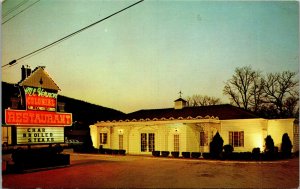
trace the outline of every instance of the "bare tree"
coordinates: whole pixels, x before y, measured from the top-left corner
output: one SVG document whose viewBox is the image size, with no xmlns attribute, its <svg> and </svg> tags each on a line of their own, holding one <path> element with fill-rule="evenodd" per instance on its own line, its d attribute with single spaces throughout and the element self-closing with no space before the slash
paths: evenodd
<svg viewBox="0 0 300 189">
<path fill-rule="evenodd" d="M 290 116 L 291 112 L 295 112 L 298 107 L 299 109 L 298 99 L 299 101 L 299 80 L 296 78 L 297 74 L 296 72 L 285 71 L 281 73 L 272 73 L 268 74 L 264 82 L 264 90 L 263 88 L 264 96 L 264 103 L 267 103 L 272 104 L 276 107 L 277 111 L 279 117 L 283 117 Z"/>
<path fill-rule="evenodd" d="M 263 103 L 262 98 L 263 98 L 264 80 L 261 76 L 261 73 L 257 71 L 255 74 L 253 79 L 253 83 L 250 90 L 250 95 L 253 97 L 251 97 L 249 102 L 250 110 L 252 110 L 254 112 L 258 112 L 262 107 Z"/>
<path fill-rule="evenodd" d="M 188 97 L 186 98 L 188 106 L 205 106 L 221 104 L 221 102 L 220 98 L 212 97 L 210 97 L 206 95 L 202 96 L 204 95 L 194 95 L 190 97 Z"/>
<path fill-rule="evenodd" d="M 256 104 L 259 103 L 259 98 L 261 95 L 261 89 L 260 72 L 252 70 L 253 69 L 249 66 L 245 66 L 247 67 L 235 68 L 235 73 L 225 84 L 223 91 L 224 94 L 229 96 L 231 103 L 239 107 L 249 110 L 251 105 L 256 108 L 260 105 Z"/>
<path fill-rule="evenodd" d="M 253 111 L 266 117 L 278 118 L 279 117 L 298 117 L 299 109 L 299 81 L 296 76 L 298 76 L 296 72 L 285 71 L 281 73 L 270 73 L 263 77 L 260 71 L 255 71 L 249 66 L 245 67 L 235 69 L 235 74 L 225 84 L 223 91 L 224 94 L 229 96 L 230 101 L 232 104 L 245 109 Z"/>
</svg>

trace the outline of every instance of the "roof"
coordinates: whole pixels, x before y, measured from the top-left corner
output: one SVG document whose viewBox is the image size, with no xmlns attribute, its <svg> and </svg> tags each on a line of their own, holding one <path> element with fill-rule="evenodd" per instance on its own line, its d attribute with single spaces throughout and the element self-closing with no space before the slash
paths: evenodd
<svg viewBox="0 0 300 189">
<path fill-rule="evenodd" d="M 178 98 L 178 99 L 173 102 L 181 101 L 186 102 L 187 102 L 187 101 L 181 98 Z"/>
<path fill-rule="evenodd" d="M 240 119 L 244 119 L 259 118 L 258 116 L 250 112 L 240 108 L 228 104 L 224 104 L 222 105 L 201 106 L 197 107 L 185 107 L 181 109 L 168 108 L 164 109 L 157 109 L 141 110 L 134 112 L 128 114 L 121 118 L 121 120 L 139 120 L 143 119 L 145 120 L 149 119 L 152 120 L 156 118 L 156 119 L 160 119 L 164 118 L 167 119 L 179 119 L 177 118 L 184 119 L 202 117 L 207 117 L 205 116 L 213 117 L 217 117 L 221 120 Z"/>
<path fill-rule="evenodd" d="M 29 76 L 23 80 L 21 80 L 18 84 L 21 86 L 41 87 L 46 89 L 57 90 L 55 91 L 61 90 L 49 75 L 44 69 L 46 67 L 40 66 L 36 68 L 35 68 Z"/>
</svg>

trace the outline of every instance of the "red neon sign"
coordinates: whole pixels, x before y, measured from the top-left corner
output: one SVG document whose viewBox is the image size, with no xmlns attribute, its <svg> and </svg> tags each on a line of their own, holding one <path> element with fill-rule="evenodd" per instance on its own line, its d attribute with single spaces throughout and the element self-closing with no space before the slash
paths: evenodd
<svg viewBox="0 0 300 189">
<path fill-rule="evenodd" d="M 26 95 L 26 99 L 27 109 L 30 110 L 44 110 L 55 111 L 56 107 L 56 100 L 57 99 L 53 98 L 38 96 L 34 96 Z"/>
<path fill-rule="evenodd" d="M 51 111 L 56 111 L 57 99 L 57 93 L 49 92 L 49 90 L 46 90 L 42 88 L 28 87 L 26 87 L 24 88 L 26 100 L 26 109 L 34 111 L 34 110 Z"/>
<path fill-rule="evenodd" d="M 31 125 L 42 126 L 71 126 L 72 124 L 72 114 L 70 113 L 64 113 L 50 112 L 38 111 L 34 111 L 16 110 L 6 109 L 5 112 L 5 121 L 7 125 Z"/>
</svg>

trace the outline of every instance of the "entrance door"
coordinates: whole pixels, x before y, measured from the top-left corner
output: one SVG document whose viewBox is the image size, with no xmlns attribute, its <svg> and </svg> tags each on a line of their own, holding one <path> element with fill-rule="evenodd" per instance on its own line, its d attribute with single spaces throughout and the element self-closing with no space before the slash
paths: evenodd
<svg viewBox="0 0 300 189">
<path fill-rule="evenodd" d="M 155 151 L 155 133 L 141 133 L 141 152 L 150 152 Z"/>
</svg>

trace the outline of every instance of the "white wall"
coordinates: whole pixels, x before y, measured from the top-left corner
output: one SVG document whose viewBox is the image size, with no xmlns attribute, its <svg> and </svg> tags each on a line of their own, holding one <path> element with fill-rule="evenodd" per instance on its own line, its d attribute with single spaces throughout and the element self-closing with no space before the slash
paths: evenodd
<svg viewBox="0 0 300 189">
<path fill-rule="evenodd" d="M 257 119 L 222 120 L 219 122 L 199 121 L 201 122 L 188 121 L 186 123 L 177 120 L 165 122 L 162 121 L 158 122 L 130 122 L 108 123 L 91 125 L 90 128 L 91 136 L 94 148 L 99 148 L 100 142 L 99 132 L 108 132 L 108 137 L 107 144 L 103 146 L 104 148 L 119 149 L 119 135 L 123 133 L 123 147 L 126 151 L 126 153 L 133 154 L 151 154 L 151 152 L 141 152 L 141 133 L 155 133 L 155 150 L 160 151 L 174 151 L 174 134 L 179 134 L 180 147 L 179 145 L 180 154 L 185 151 L 190 152 L 198 152 L 200 151 L 209 152 L 209 144 L 212 138 L 218 130 L 224 141 L 224 145 L 229 144 L 229 131 L 244 131 L 244 147 L 234 147 L 234 152 L 243 152 L 247 151 L 251 152 L 254 148 L 259 147 L 262 151 L 264 147 L 264 140 L 267 135 L 271 135 L 276 146 L 280 147 L 282 135 L 287 132 L 292 142 L 294 141 L 293 128 L 293 123 L 294 119 L 270 120 L 259 118 Z M 201 149 L 200 150 L 199 139 L 199 124 L 203 126 L 208 133 L 208 145 Z"/>
<path fill-rule="evenodd" d="M 221 123 L 221 130 L 220 134 L 224 141 L 224 145 L 229 144 L 229 132 L 232 131 L 244 131 L 244 147 L 234 147 L 234 151 L 237 152 L 246 152 L 244 151 L 252 152 L 253 148 L 259 147 L 262 151 L 263 150 L 264 140 L 267 129 L 267 120 L 263 119 L 241 119 L 237 120 L 222 120 Z"/>
<path fill-rule="evenodd" d="M 292 143 L 293 143 L 294 139 L 293 130 L 294 119 L 276 119 L 272 120 L 268 120 L 268 135 L 272 135 L 271 136 L 274 142 L 275 147 L 276 146 L 280 149 L 282 141 L 282 137 L 284 133 L 287 133 Z"/>
<path fill-rule="evenodd" d="M 97 126 L 95 125 L 90 125 L 90 134 L 93 146 L 93 147 L 98 149 L 99 147 L 98 139 L 98 135 Z"/>
</svg>

